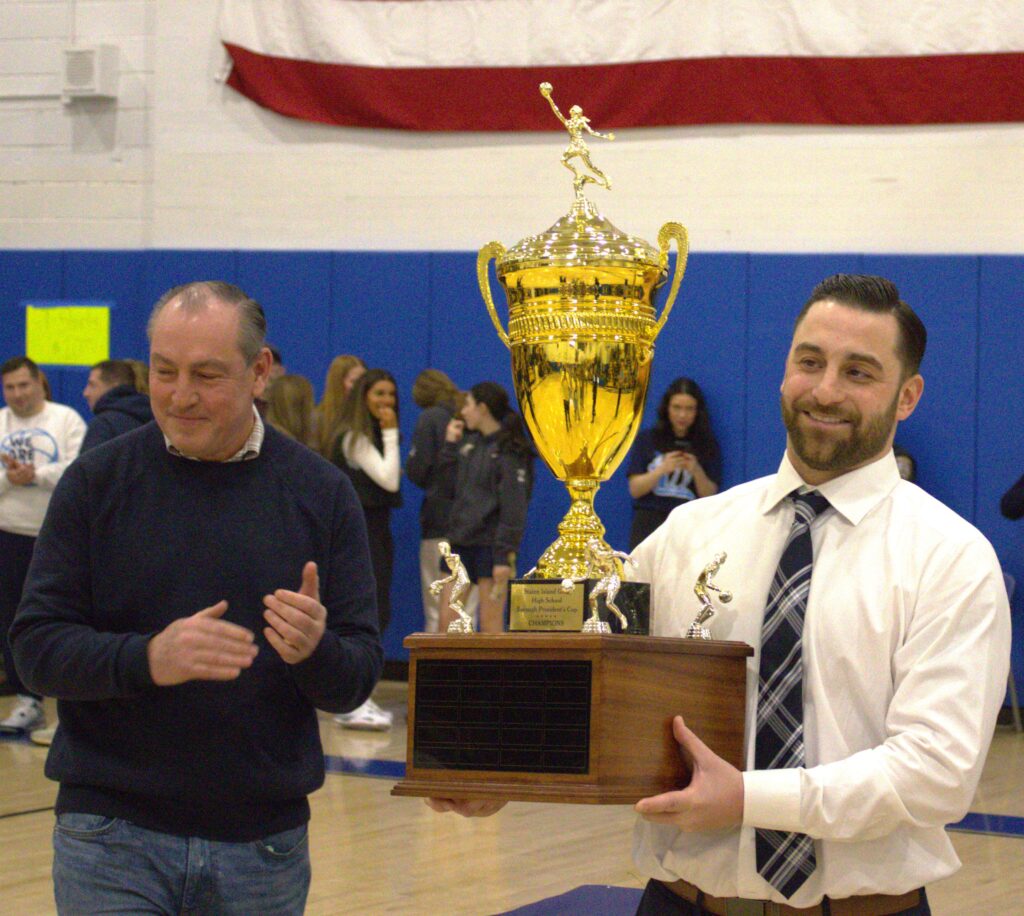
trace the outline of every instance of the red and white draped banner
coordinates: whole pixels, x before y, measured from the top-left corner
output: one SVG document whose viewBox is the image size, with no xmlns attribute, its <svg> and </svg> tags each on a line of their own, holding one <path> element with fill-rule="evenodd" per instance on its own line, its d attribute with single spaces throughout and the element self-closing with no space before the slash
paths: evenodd
<svg viewBox="0 0 1024 916">
<path fill-rule="evenodd" d="M 228 84 L 261 105 L 291 117 L 339 125 L 441 131 L 495 131 L 562 129 L 538 91 L 539 82 L 553 83 L 555 100 L 563 110 L 580 103 L 598 128 L 716 123 L 897 124 L 1024 121 L 1024 0 L 775 0 L 294 0 L 222 0 L 221 39 L 234 61 Z"/>
</svg>

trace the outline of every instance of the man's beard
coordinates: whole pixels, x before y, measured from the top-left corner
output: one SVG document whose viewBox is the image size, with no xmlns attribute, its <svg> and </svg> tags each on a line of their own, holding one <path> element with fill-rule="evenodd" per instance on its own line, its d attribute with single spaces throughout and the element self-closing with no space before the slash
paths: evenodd
<svg viewBox="0 0 1024 916">
<path fill-rule="evenodd" d="M 808 467 L 820 471 L 844 471 L 860 466 L 881 453 L 895 425 L 898 400 L 898 393 L 888 408 L 866 422 L 859 413 L 814 407 L 797 403 L 792 406 L 788 405 L 783 395 L 780 399 L 783 420 L 794 452 Z M 806 409 L 819 416 L 851 421 L 847 438 L 827 438 L 805 430 L 799 424 L 799 416 Z"/>
</svg>

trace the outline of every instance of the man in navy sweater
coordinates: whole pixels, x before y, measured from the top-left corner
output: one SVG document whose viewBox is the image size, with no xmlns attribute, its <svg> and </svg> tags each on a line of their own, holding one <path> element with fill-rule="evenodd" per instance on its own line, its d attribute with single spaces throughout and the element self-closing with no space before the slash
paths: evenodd
<svg viewBox="0 0 1024 916">
<path fill-rule="evenodd" d="M 150 320 L 152 422 L 86 454 L 66 472 L 52 499 L 11 636 L 18 669 L 33 689 L 58 698 L 59 726 L 46 765 L 46 775 L 60 782 L 54 843 L 54 891 L 59 912 L 132 911 L 301 914 L 309 886 L 308 795 L 323 783 L 324 767 L 316 709 L 339 713 L 356 707 L 369 696 L 383 665 L 363 514 L 345 475 L 311 451 L 264 426 L 253 406 L 271 368 L 262 309 L 235 286 L 209 281 L 176 288 L 160 298 Z"/>
</svg>

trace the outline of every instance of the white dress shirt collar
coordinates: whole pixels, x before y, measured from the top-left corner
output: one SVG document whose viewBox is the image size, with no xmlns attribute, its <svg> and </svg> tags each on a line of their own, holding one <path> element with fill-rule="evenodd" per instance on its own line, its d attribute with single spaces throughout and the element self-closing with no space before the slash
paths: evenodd
<svg viewBox="0 0 1024 916">
<path fill-rule="evenodd" d="M 872 463 L 846 473 L 814 488 L 827 498 L 832 507 L 852 525 L 858 525 L 868 513 L 889 496 L 901 480 L 894 453 L 890 450 Z M 778 472 L 766 489 L 762 500 L 761 513 L 766 515 L 774 511 L 785 498 L 796 489 L 808 485 L 793 466 L 786 452 L 783 456 Z"/>
</svg>

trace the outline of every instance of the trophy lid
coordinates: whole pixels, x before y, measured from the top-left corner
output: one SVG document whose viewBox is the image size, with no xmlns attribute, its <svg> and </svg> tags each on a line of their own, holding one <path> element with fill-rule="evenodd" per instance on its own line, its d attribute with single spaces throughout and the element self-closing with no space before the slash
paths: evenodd
<svg viewBox="0 0 1024 916">
<path fill-rule="evenodd" d="M 664 266 L 660 252 L 645 240 L 625 234 L 606 219 L 586 197 L 578 195 L 568 213 L 544 232 L 523 238 L 497 259 L 496 270 L 499 276 L 520 270 L 542 267 L 623 267 L 641 270 L 652 269 L 662 270 Z"/>
</svg>

